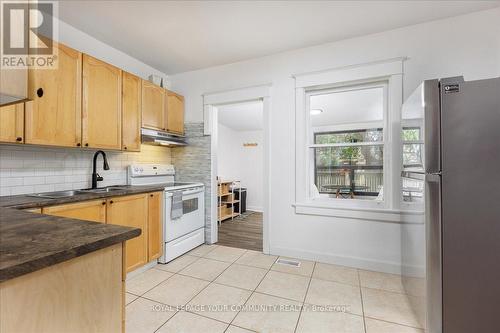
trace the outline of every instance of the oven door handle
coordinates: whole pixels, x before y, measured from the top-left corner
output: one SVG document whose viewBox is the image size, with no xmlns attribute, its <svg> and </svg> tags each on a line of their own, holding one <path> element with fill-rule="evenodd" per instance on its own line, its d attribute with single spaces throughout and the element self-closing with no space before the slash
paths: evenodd
<svg viewBox="0 0 500 333">
<path fill-rule="evenodd" d="M 182 192 L 183 195 L 190 195 L 199 193 L 204 192 L 204 189 L 203 188 L 200 188 L 196 189 L 185 191 Z"/>
<path fill-rule="evenodd" d="M 204 188 L 196 188 L 196 189 L 184 191 L 182 191 L 183 196 L 186 195 L 190 195 L 204 192 Z M 172 192 L 168 191 L 166 191 L 165 194 L 166 197 L 171 197 L 173 195 Z"/>
</svg>

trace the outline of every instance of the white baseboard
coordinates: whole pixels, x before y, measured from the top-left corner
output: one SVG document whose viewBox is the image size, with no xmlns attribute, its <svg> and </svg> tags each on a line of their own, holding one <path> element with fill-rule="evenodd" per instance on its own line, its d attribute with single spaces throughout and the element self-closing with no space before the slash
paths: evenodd
<svg viewBox="0 0 500 333">
<path fill-rule="evenodd" d="M 270 249 L 270 254 L 290 257 L 333 264 L 368 270 L 376 271 L 395 274 L 401 274 L 402 269 L 401 264 L 397 262 L 379 261 L 363 258 L 353 257 L 309 251 L 271 246 Z M 412 270 L 417 271 L 422 271 L 423 268 L 413 267 Z M 409 269 L 407 265 L 405 269 Z"/>
<path fill-rule="evenodd" d="M 253 206 L 247 206 L 247 210 L 249 211 L 260 212 L 262 213 L 263 211 L 263 207 Z"/>
</svg>

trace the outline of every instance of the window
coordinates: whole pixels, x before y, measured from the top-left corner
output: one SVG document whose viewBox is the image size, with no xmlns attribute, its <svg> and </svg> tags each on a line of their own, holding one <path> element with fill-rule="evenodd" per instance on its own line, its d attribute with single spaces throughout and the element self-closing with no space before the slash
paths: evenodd
<svg viewBox="0 0 500 333">
<path fill-rule="evenodd" d="M 420 127 L 403 127 L 402 135 L 403 145 L 403 164 L 404 168 L 413 167 L 423 167 L 422 152 L 421 150 L 422 146 L 421 131 Z"/>
<path fill-rule="evenodd" d="M 327 90 L 312 91 L 308 92 L 310 142 L 308 146 L 311 151 L 310 158 L 313 185 L 311 197 L 319 197 L 340 199 L 383 200 L 384 174 L 384 122 L 386 111 L 386 82 L 373 83 L 375 84 L 353 86 Z"/>
<path fill-rule="evenodd" d="M 419 126 L 402 126 L 402 142 L 403 164 L 403 170 L 414 170 L 423 171 L 423 141 L 421 127 Z M 423 180 L 404 177 L 402 179 L 402 198 L 404 202 L 423 203 L 424 184 Z"/>
<path fill-rule="evenodd" d="M 402 147 L 401 140 L 401 122 L 403 57 L 295 75 L 295 170 L 294 195 L 292 204 L 297 214 L 345 217 L 357 219 L 399 221 L 402 201 L 399 194 L 401 190 Z M 409 147 L 408 159 L 417 160 L 418 150 L 412 153 Z M 411 123 L 409 127 L 419 125 Z"/>
</svg>

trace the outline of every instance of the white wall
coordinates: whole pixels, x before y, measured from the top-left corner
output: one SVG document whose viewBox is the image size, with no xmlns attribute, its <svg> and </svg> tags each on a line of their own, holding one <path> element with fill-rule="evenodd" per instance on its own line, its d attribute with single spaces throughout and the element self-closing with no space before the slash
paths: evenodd
<svg viewBox="0 0 500 333">
<path fill-rule="evenodd" d="M 140 61 L 102 42 L 64 22 L 56 19 L 59 27 L 58 34 L 58 41 L 81 52 L 85 53 L 111 64 L 144 79 L 148 79 L 148 76 L 152 74 L 158 75 L 164 78 L 164 83 L 168 84 L 168 79 L 167 75 Z"/>
<path fill-rule="evenodd" d="M 399 271 L 401 264 L 401 224 L 328 217 L 296 215 L 292 206 L 294 199 L 292 188 L 294 177 L 294 143 L 291 138 L 294 124 L 294 81 L 291 74 L 300 73 L 405 56 L 410 58 L 405 64 L 404 85 L 405 99 L 423 79 L 460 75 L 464 75 L 466 80 L 500 76 L 500 8 L 408 27 L 372 35 L 288 52 L 238 63 L 175 75 L 171 77 L 173 88 L 186 97 L 186 120 L 192 122 L 203 121 L 203 110 L 202 93 L 227 90 L 272 82 L 271 108 L 270 161 L 271 200 L 269 235 L 271 253 L 290 255 L 389 271 Z M 410 262 L 406 265 L 418 264 Z"/>
<path fill-rule="evenodd" d="M 217 161 L 217 173 L 220 178 L 224 180 L 241 180 L 241 186 L 247 188 L 247 210 L 262 211 L 263 207 L 263 131 L 236 131 L 219 123 L 218 128 Z M 257 147 L 244 147 L 243 143 L 257 143 Z"/>
<path fill-rule="evenodd" d="M 95 150 L 74 148 L 52 148 L 26 145 L 2 145 L 0 147 L 0 196 L 62 190 L 86 188 L 90 186 L 92 157 Z M 59 36 L 57 40 L 71 47 L 105 61 L 131 73 L 147 79 L 150 74 L 156 74 L 166 78 L 166 75 L 130 56 L 109 46 L 63 22 L 59 20 Z M 111 170 L 107 171 L 102 170 L 102 162 L 99 156 L 99 173 L 105 178 L 100 186 L 126 183 L 126 167 L 133 163 L 171 163 L 171 152 L 169 148 L 147 146 L 143 145 L 140 152 L 107 152 Z"/>
</svg>

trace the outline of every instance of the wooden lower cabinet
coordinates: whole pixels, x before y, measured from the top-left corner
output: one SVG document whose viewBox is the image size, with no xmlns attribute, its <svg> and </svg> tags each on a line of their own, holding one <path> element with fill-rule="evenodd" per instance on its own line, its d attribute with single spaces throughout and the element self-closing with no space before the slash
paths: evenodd
<svg viewBox="0 0 500 333">
<path fill-rule="evenodd" d="M 42 209 L 42 213 L 44 214 L 77 219 L 97 222 L 106 223 L 106 200 L 94 200 L 92 201 L 87 201 L 83 202 L 60 205 L 57 206 L 45 207 Z"/>
<path fill-rule="evenodd" d="M 15 143 L 24 143 L 24 102 L 16 104 L 5 106 L 0 107 L 0 142 Z"/>
<path fill-rule="evenodd" d="M 162 216 L 163 218 L 162 206 L 163 192 L 156 192 L 148 194 L 148 261 L 159 258 L 162 254 L 163 233 L 162 226 Z"/>
<path fill-rule="evenodd" d="M 125 310 L 123 284 L 123 251 L 122 242 L 111 246 L 1 283 L 0 284 L 0 332 L 4 333 L 17 332 L 29 333 L 50 332 L 124 332 L 123 318 Z"/>
<path fill-rule="evenodd" d="M 141 235 L 126 242 L 126 271 L 129 272 L 147 263 L 148 259 L 148 194 L 133 195 L 113 198 L 107 200 L 107 223 L 140 228 L 142 231 Z"/>
<path fill-rule="evenodd" d="M 49 215 L 64 217 L 97 222 L 140 228 L 142 231 L 141 235 L 125 242 L 125 257 L 126 263 L 124 265 L 127 273 L 142 266 L 152 260 L 159 258 L 162 254 L 163 232 L 162 228 L 163 212 L 163 192 L 155 192 L 117 197 L 111 198 L 52 206 L 34 209 L 27 209 L 27 211 L 38 212 Z"/>
</svg>

